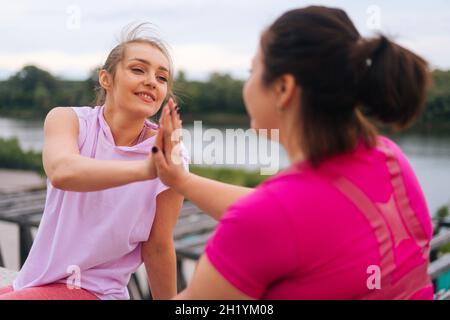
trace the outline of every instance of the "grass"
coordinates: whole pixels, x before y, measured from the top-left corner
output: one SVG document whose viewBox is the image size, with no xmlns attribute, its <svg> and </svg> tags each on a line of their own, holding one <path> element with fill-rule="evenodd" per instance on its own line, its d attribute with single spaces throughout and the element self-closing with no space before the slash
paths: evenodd
<svg viewBox="0 0 450 320">
<path fill-rule="evenodd" d="M 212 168 L 195 166 L 191 166 L 190 171 L 198 175 L 211 179 L 231 184 L 243 186 L 248 187 L 255 187 L 269 177 L 261 175 L 258 171 L 251 172 L 244 170 L 235 169 L 227 168 Z"/>
<path fill-rule="evenodd" d="M 22 150 L 16 138 L 10 139 L 4 139 L 0 138 L 0 168 L 27 170 L 37 172 L 42 175 L 45 175 L 42 163 L 42 153 L 30 151 L 26 152 Z M 259 172 L 250 172 L 243 170 L 224 168 L 216 168 L 191 166 L 190 171 L 201 176 L 227 183 L 249 187 L 255 187 L 268 177 L 260 175 Z"/>
<path fill-rule="evenodd" d="M 45 175 L 42 163 L 42 157 L 41 153 L 30 151 L 25 152 L 21 149 L 17 139 L 16 138 L 8 139 L 4 139 L 0 138 L 0 168 L 15 169 L 28 170 L 36 172 L 42 175 Z"/>
</svg>

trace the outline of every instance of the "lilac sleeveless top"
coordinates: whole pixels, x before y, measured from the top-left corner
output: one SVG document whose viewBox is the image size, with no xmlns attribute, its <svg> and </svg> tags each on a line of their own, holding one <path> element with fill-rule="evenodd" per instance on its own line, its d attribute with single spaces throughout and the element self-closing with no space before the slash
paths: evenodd
<svg viewBox="0 0 450 320">
<path fill-rule="evenodd" d="M 57 189 L 47 180 L 47 196 L 44 212 L 38 232 L 28 257 L 13 285 L 15 290 L 55 283 L 68 283 L 73 286 L 78 286 L 91 292 L 101 299 L 130 299 L 127 287 L 131 274 L 136 271 L 143 261 L 141 255 L 141 244 L 148 239 L 156 211 L 156 196 L 167 188 L 158 178 L 95 192 L 70 192 Z M 78 142 L 80 154 L 86 157 L 107 160 L 141 160 L 148 157 L 156 136 L 153 136 L 130 147 L 115 145 L 111 131 L 103 115 L 103 107 L 98 106 L 94 108 L 88 107 L 73 107 L 79 119 L 79 133 Z M 156 124 L 146 121 L 145 128 L 157 128 Z M 188 162 L 187 155 L 184 149 L 185 168 Z"/>
</svg>

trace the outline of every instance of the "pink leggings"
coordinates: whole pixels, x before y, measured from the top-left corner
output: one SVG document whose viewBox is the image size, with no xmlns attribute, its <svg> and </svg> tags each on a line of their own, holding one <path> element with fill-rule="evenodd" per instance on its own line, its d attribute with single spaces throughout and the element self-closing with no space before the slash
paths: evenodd
<svg viewBox="0 0 450 320">
<path fill-rule="evenodd" d="M 5 287 L 0 289 L 0 300 L 99 300 L 96 296 L 88 291 L 83 289 L 71 289 L 67 288 L 66 284 L 58 283 L 37 287 L 26 288 L 18 291 L 14 291 L 12 286 Z"/>
</svg>

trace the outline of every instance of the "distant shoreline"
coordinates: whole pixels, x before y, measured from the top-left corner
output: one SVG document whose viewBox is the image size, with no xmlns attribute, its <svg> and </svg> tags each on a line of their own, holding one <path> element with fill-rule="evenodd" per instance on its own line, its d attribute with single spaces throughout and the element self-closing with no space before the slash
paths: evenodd
<svg viewBox="0 0 450 320">
<path fill-rule="evenodd" d="M 246 113 L 242 114 L 224 113 L 214 113 L 196 114 L 187 112 L 181 114 L 184 125 L 188 124 L 193 125 L 195 121 L 202 121 L 203 124 L 207 126 L 233 126 L 241 128 L 250 128 L 250 121 L 249 117 Z M 399 133 L 393 132 L 392 130 L 384 128 L 380 128 L 381 133 L 387 133 L 396 135 L 400 135 L 412 133 L 425 134 L 436 134 L 450 136 L 450 122 L 446 121 L 439 121 L 435 120 L 427 123 L 418 122 L 414 126 Z M 25 121 L 45 121 L 45 115 L 39 114 L 35 114 L 25 111 L 19 113 L 15 112 L 7 113 L 0 113 L 0 118 L 4 118 Z"/>
</svg>

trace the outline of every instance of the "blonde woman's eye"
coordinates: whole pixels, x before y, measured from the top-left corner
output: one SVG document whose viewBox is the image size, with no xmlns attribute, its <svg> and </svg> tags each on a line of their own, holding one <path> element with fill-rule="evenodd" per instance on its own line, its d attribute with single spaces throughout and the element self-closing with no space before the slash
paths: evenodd
<svg viewBox="0 0 450 320">
<path fill-rule="evenodd" d="M 160 81 L 167 82 L 168 80 L 166 77 L 160 76 L 158 78 Z"/>
<path fill-rule="evenodd" d="M 131 68 L 131 69 L 134 73 L 143 74 L 144 72 L 142 69 L 138 68 Z"/>
</svg>

